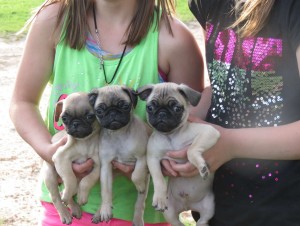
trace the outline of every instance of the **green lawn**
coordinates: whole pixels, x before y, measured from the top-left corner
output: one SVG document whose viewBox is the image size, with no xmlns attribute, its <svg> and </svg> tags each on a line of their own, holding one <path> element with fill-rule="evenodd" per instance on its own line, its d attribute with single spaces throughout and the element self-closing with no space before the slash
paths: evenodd
<svg viewBox="0 0 300 226">
<path fill-rule="evenodd" d="M 14 33 L 21 29 L 26 21 L 30 16 L 33 9 L 43 2 L 43 0 L 0 0 L 0 34 L 1 36 L 5 36 L 9 34 Z"/>
<path fill-rule="evenodd" d="M 26 21 L 30 16 L 32 11 L 39 5 L 44 1 L 42 0 L 0 0 L 0 36 L 6 36 L 10 34 L 14 33 L 20 30 L 23 26 Z M 176 8 L 177 14 L 179 18 L 186 22 L 192 20 L 193 16 L 189 10 L 187 0 L 177 0 L 176 4 Z"/>
<path fill-rule="evenodd" d="M 177 0 L 176 3 L 176 10 L 177 14 L 182 21 L 186 22 L 190 21 L 194 19 L 194 17 L 190 11 L 188 7 L 188 0 Z"/>
</svg>

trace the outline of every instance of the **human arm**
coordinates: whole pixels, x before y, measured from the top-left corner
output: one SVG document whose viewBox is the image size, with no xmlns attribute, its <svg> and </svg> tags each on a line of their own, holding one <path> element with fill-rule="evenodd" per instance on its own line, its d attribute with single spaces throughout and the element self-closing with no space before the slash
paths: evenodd
<svg viewBox="0 0 300 226">
<path fill-rule="evenodd" d="M 51 74 L 54 59 L 55 45 L 52 34 L 53 34 L 56 21 L 55 16 L 56 9 L 52 6 L 47 8 L 36 17 L 29 30 L 26 40 L 24 50 L 18 70 L 10 106 L 10 115 L 16 129 L 20 136 L 45 160 L 51 163 L 52 162 L 51 158 L 59 145 L 51 144 L 51 136 L 44 122 L 39 109 L 39 104 L 42 94 Z"/>
<path fill-rule="evenodd" d="M 213 125 L 218 129 L 221 134 L 221 136 L 217 144 L 203 154 L 203 155 L 211 169 L 213 172 L 226 162 L 234 158 L 251 158 L 262 159 L 285 160 L 296 160 L 300 158 L 300 120 L 289 124 L 275 127 L 254 128 L 232 129 L 226 129 Z M 184 165 L 174 164 L 173 166 L 173 170 L 182 172 L 182 174 L 188 174 L 193 175 L 192 171 L 193 167 L 188 163 Z M 178 158 L 182 158 L 186 157 L 186 149 L 178 152 L 169 153 L 170 157 Z M 296 51 L 298 66 L 300 72 L 300 44 Z"/>
<path fill-rule="evenodd" d="M 10 115 L 16 129 L 19 134 L 36 152 L 41 158 L 52 164 L 52 156 L 58 148 L 66 143 L 66 137 L 58 140 L 52 143 L 51 141 L 52 137 L 45 124 L 39 109 L 39 103 L 52 72 L 55 51 L 55 47 L 59 37 L 58 30 L 55 29 L 57 19 L 56 18 L 59 8 L 59 4 L 52 4 L 41 11 L 34 20 L 29 30 L 26 40 L 23 54 L 20 62 L 10 105 Z M 73 164 L 73 168 L 77 176 L 82 177 L 93 165 L 92 159 L 82 164 Z"/>
</svg>

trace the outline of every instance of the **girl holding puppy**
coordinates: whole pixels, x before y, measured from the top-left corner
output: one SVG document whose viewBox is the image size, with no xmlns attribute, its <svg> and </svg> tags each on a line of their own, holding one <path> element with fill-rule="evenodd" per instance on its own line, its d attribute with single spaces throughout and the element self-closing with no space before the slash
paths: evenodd
<svg viewBox="0 0 300 226">
<path fill-rule="evenodd" d="M 64 144 L 64 140 L 54 144 L 50 143 L 52 135 L 63 128 L 54 122 L 54 107 L 57 102 L 73 92 L 80 91 L 89 92 L 94 88 L 112 84 L 122 84 L 134 89 L 146 84 L 167 81 L 186 84 L 201 92 L 204 88 L 203 73 L 203 62 L 201 54 L 194 37 L 182 23 L 172 16 L 174 1 L 134 0 L 46 0 L 38 10 L 31 21 L 29 32 L 26 40 L 26 44 L 18 72 L 10 108 L 10 114 L 13 122 L 19 134 L 36 152 L 43 159 L 51 163 L 51 158 L 59 146 Z M 132 183 L 124 176 L 117 176 L 114 180 L 113 219 L 107 225 L 131 225 L 136 197 L 136 190 Z M 74 219 L 72 225 L 92 225 L 91 220 L 92 216 L 97 210 L 101 201 L 99 183 L 92 190 L 87 204 L 82 207 L 84 213 L 80 220 Z M 59 218 L 52 204 L 46 186 L 41 184 L 41 198 L 44 211 L 41 222 L 42 225 L 61 225 Z M 152 185 L 150 188 L 144 217 L 146 225 L 167 225 L 161 214 L 155 211 L 151 206 L 152 196 Z M 39 110 L 39 101 L 48 82 L 52 85 L 47 114 L 46 124 Z M 80 165 L 73 164 L 74 171 L 79 175 L 84 176 L 91 168 L 93 164 L 90 160 Z M 145 119 L 145 106 L 140 102 L 135 111 L 141 118 Z M 130 167 L 114 162 L 114 166 L 123 172 L 130 171 Z M 23 117 L 18 117 L 21 111 Z"/>
<path fill-rule="evenodd" d="M 206 120 L 218 126 L 221 136 L 216 145 L 203 154 L 211 171 L 215 171 L 214 188 L 216 206 L 215 215 L 210 224 L 211 226 L 270 225 L 274 226 L 291 225 L 298 225 L 300 221 L 299 209 L 300 197 L 300 102 L 300 21 L 299 17 L 300 7 L 300 1 L 294 0 L 190 0 L 190 8 L 205 32 L 206 42 L 206 61 L 211 83 L 212 97 Z M 180 175 L 189 175 L 195 169 L 190 164 L 182 165 L 173 165 L 173 169 Z M 170 152 L 170 157 L 177 157 L 184 156 L 184 151 L 175 154 Z"/>
</svg>

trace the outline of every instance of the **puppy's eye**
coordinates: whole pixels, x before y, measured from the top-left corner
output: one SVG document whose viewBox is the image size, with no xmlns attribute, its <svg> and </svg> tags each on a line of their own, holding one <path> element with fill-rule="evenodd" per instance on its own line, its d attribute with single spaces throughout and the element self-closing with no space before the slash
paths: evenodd
<svg viewBox="0 0 300 226">
<path fill-rule="evenodd" d="M 95 119 L 95 115 L 93 114 L 87 114 L 86 117 L 86 119 L 90 121 Z"/>
<path fill-rule="evenodd" d="M 178 102 L 174 100 L 170 100 L 168 103 L 168 106 L 173 109 L 174 112 L 177 113 L 181 113 L 183 111 L 183 107 L 181 105 L 180 106 Z"/>
<path fill-rule="evenodd" d="M 101 105 L 100 103 L 96 109 L 95 108 L 95 113 L 98 115 L 100 115 L 104 113 L 107 107 L 105 104 L 101 103 Z"/>
<path fill-rule="evenodd" d="M 147 112 L 149 112 L 149 113 L 153 111 L 153 106 L 149 105 L 147 105 L 146 108 Z"/>
<path fill-rule="evenodd" d="M 118 102 L 118 108 L 121 108 L 125 110 L 129 109 L 129 107 L 130 107 L 128 103 L 122 100 Z"/>
<path fill-rule="evenodd" d="M 174 112 L 179 113 L 181 113 L 183 111 L 183 107 L 179 106 L 174 106 L 173 108 Z"/>
<path fill-rule="evenodd" d="M 156 100 L 152 100 L 146 107 L 147 112 L 153 112 L 158 106 L 158 102 Z"/>
<path fill-rule="evenodd" d="M 104 112 L 105 111 L 101 108 L 97 108 L 96 110 L 96 114 L 99 115 L 103 114 Z"/>
<path fill-rule="evenodd" d="M 60 118 L 62 118 L 62 122 L 65 123 L 67 123 L 68 119 L 69 118 L 65 115 L 64 115 Z"/>
</svg>

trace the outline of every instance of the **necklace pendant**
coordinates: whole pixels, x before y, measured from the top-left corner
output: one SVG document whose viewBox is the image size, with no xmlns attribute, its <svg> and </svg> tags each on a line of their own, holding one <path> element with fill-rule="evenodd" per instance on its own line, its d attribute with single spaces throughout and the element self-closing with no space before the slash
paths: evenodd
<svg viewBox="0 0 300 226">
<path fill-rule="evenodd" d="M 99 63 L 100 69 L 101 70 L 103 70 L 104 66 L 104 64 L 103 59 L 100 59 L 100 65 Z"/>
</svg>

